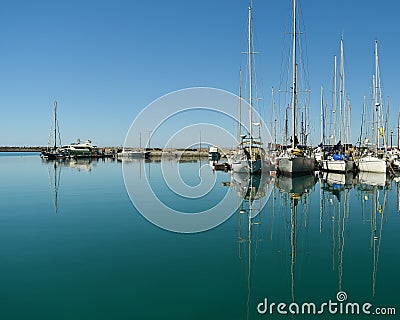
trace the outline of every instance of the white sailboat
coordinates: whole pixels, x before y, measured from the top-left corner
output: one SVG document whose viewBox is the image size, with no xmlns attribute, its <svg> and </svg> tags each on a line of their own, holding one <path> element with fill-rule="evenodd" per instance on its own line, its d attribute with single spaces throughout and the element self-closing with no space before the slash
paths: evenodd
<svg viewBox="0 0 400 320">
<path fill-rule="evenodd" d="M 294 0 L 293 5 L 293 56 L 292 73 L 293 77 L 292 88 L 292 99 L 291 103 L 292 113 L 292 131 L 291 148 L 284 151 L 278 158 L 278 170 L 284 174 L 294 174 L 311 173 L 315 167 L 315 159 L 306 152 L 297 148 L 296 140 L 297 140 L 297 91 L 297 15 L 296 0 Z"/>
<path fill-rule="evenodd" d="M 344 59 L 343 36 L 340 42 L 340 59 L 339 82 L 339 137 L 340 141 L 344 141 L 346 147 L 348 144 L 348 132 L 347 128 L 349 127 L 348 122 L 348 115 L 345 109 L 344 101 L 345 96 L 344 92 Z M 326 158 L 321 161 L 322 170 L 328 171 L 345 173 L 348 172 L 353 171 L 354 163 L 353 161 L 345 151 L 343 154 L 343 148 L 339 144 L 338 149 L 334 154 L 328 154 Z M 336 60 L 335 58 L 334 78 L 336 79 Z M 336 118 L 336 112 L 332 114 Z M 334 92 L 336 93 L 336 88 L 334 88 Z M 334 84 L 337 84 L 335 79 Z M 336 126 L 336 121 L 334 121 L 334 122 Z"/>
<path fill-rule="evenodd" d="M 363 172 L 386 173 L 387 169 L 387 164 L 385 159 L 381 158 L 378 157 L 378 156 L 371 153 L 371 154 L 363 156 L 364 157 L 359 158 L 358 163 L 358 169 Z"/>
<path fill-rule="evenodd" d="M 253 115 L 252 111 L 253 105 L 253 54 L 253 45 L 252 22 L 252 7 L 250 3 L 248 10 L 248 61 L 249 83 L 249 136 L 245 135 L 241 135 L 241 140 L 239 145 L 239 149 L 233 157 L 229 160 L 232 171 L 241 173 L 256 174 L 262 172 L 262 159 L 263 155 L 260 138 L 255 139 L 253 135 Z M 240 122 L 238 126 L 242 126 Z"/>
<path fill-rule="evenodd" d="M 132 149 L 128 149 L 124 148 L 121 152 L 117 153 L 117 158 L 123 158 L 142 159 L 148 159 L 150 156 L 150 152 L 142 149 L 141 144 L 141 134 L 140 132 L 139 139 L 139 150 Z"/>
<path fill-rule="evenodd" d="M 46 150 L 42 150 L 40 157 L 47 160 L 65 159 L 68 156 L 63 151 L 58 148 L 57 143 L 57 139 L 59 140 L 59 144 L 61 144 L 60 132 L 59 129 L 57 117 L 57 101 L 54 101 L 54 109 L 53 113 L 54 123 L 54 132 L 51 132 L 49 137 L 48 146 Z M 54 139 L 53 143 L 53 147 L 50 147 L 51 139 L 52 134 L 54 134 L 53 139 Z"/>
<path fill-rule="evenodd" d="M 374 101 L 373 111 L 376 116 L 376 120 L 373 124 L 373 146 L 372 144 L 374 150 L 366 149 L 364 153 L 359 157 L 357 165 L 359 170 L 366 172 L 386 173 L 388 166 L 388 161 L 383 156 L 383 154 L 379 154 L 380 148 L 380 141 L 383 137 L 383 143 L 386 150 L 386 143 L 384 134 L 383 117 L 381 112 L 382 104 L 382 96 L 380 84 L 380 75 L 378 55 L 378 42 L 376 39 L 375 44 L 375 74 L 373 78 L 373 103 Z M 370 142 L 367 139 L 366 143 Z"/>
</svg>

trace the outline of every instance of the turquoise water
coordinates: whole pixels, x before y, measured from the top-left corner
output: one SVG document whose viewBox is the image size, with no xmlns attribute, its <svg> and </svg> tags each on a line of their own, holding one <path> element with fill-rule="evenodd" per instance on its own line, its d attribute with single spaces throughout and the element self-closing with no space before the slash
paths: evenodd
<svg viewBox="0 0 400 320">
<path fill-rule="evenodd" d="M 0 319 L 284 319 L 288 317 L 294 319 L 350 319 L 382 318 L 397 319 L 400 311 L 399 295 L 400 239 L 400 216 L 396 181 L 383 179 L 379 176 L 344 177 L 336 176 L 289 178 L 275 178 L 252 182 L 258 191 L 257 198 L 252 197 L 241 180 L 224 172 L 206 173 L 216 181 L 209 194 L 196 200 L 190 200 L 174 195 L 163 181 L 159 162 L 130 164 L 130 170 L 135 174 L 138 193 L 147 176 L 158 197 L 176 209 L 192 213 L 214 205 L 226 196 L 230 202 L 241 203 L 241 208 L 222 224 L 208 231 L 192 234 L 184 234 L 167 231 L 150 223 L 133 206 L 125 188 L 121 165 L 118 161 L 45 162 L 36 154 L 0 154 L 0 250 L 1 254 Z M 313 302 L 319 304 L 331 300 L 337 302 L 336 295 L 340 290 L 346 292 L 350 302 L 371 303 L 374 307 L 396 307 L 397 316 L 338 315 L 299 315 L 259 314 L 256 306 L 266 298 L 271 303 Z M 179 164 L 182 180 L 192 187 L 199 183 L 199 169 L 205 163 L 189 162 Z"/>
</svg>

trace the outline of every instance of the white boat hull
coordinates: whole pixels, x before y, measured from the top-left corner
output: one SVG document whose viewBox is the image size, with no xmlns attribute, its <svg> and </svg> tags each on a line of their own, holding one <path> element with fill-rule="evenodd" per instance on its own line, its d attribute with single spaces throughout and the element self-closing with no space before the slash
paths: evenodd
<svg viewBox="0 0 400 320">
<path fill-rule="evenodd" d="M 309 173 L 314 171 L 315 166 L 315 162 L 314 158 L 306 157 L 282 157 L 278 159 L 278 168 L 281 173 L 286 174 L 292 174 Z"/>
<path fill-rule="evenodd" d="M 119 158 L 132 158 L 137 159 L 146 158 L 149 156 L 149 152 L 143 151 L 123 151 L 117 154 L 118 159 Z"/>
<path fill-rule="evenodd" d="M 322 170 L 326 171 L 339 172 L 349 172 L 353 170 L 354 162 L 350 160 L 322 160 Z"/>
<path fill-rule="evenodd" d="M 387 165 L 386 160 L 382 159 L 372 156 L 366 156 L 368 157 L 363 157 L 359 159 L 358 164 L 358 169 L 363 172 L 365 172 L 386 173 L 387 169 Z"/>
<path fill-rule="evenodd" d="M 314 155 L 315 159 L 319 164 L 322 160 L 323 162 L 323 157 L 324 153 L 322 152 L 315 152 Z"/>
<path fill-rule="evenodd" d="M 258 160 L 241 160 L 232 162 L 231 165 L 232 171 L 238 173 L 242 173 L 253 174 L 260 173 L 262 169 L 262 163 L 261 159 L 256 159 Z"/>
</svg>

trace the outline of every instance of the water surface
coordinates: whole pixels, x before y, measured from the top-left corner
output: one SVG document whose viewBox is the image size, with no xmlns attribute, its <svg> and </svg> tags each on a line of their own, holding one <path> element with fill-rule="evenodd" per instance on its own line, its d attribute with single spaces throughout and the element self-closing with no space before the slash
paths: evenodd
<svg viewBox="0 0 400 320">
<path fill-rule="evenodd" d="M 147 176 L 155 189 L 156 194 L 177 210 L 193 213 L 216 203 L 226 195 L 241 206 L 227 221 L 212 230 L 194 234 L 181 234 L 164 230 L 151 224 L 133 206 L 126 191 L 120 162 L 112 160 L 56 162 L 43 162 L 37 154 L 0 154 L 0 248 L 2 255 L 0 270 L 1 277 L 0 298 L 2 302 L 0 319 L 238 319 L 287 318 L 301 319 L 318 318 L 347 319 L 353 317 L 327 314 L 323 316 L 259 315 L 256 306 L 265 299 L 276 303 L 336 301 L 338 291 L 346 291 L 349 301 L 362 303 L 369 302 L 375 307 L 400 307 L 398 300 L 400 258 L 398 249 L 400 220 L 397 182 L 384 177 L 371 175 L 357 177 L 337 175 L 311 176 L 294 179 L 284 177 L 268 179 L 261 184 L 256 178 L 248 188 L 248 180 L 222 172 L 208 173 L 215 176 L 215 183 L 209 194 L 194 201 L 174 196 L 163 181 L 160 162 L 130 164 L 140 188 Z M 180 171 L 184 182 L 192 186 L 199 184 L 199 168 L 206 163 L 196 162 L 180 163 Z M 366 315 L 357 315 L 353 319 L 365 319 Z"/>
</svg>

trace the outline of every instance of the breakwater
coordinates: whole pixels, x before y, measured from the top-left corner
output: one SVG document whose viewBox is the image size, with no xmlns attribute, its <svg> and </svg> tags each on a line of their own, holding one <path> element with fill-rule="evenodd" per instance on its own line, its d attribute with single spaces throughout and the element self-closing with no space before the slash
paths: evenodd
<svg viewBox="0 0 400 320">
<path fill-rule="evenodd" d="M 149 152 L 152 159 L 160 159 L 163 157 L 191 159 L 204 158 L 208 157 L 208 148 L 194 148 L 190 149 L 178 148 L 168 148 L 164 149 L 158 148 L 147 148 L 144 150 Z M 0 146 L 0 152 L 40 152 L 48 148 L 41 146 Z M 97 147 L 98 155 L 102 156 L 111 157 L 116 156 L 118 152 L 121 152 L 123 148 L 121 147 Z M 143 149 L 135 148 L 129 148 L 129 150 L 134 150 L 138 151 Z M 230 151 L 227 149 L 222 149 L 222 154 Z"/>
</svg>

